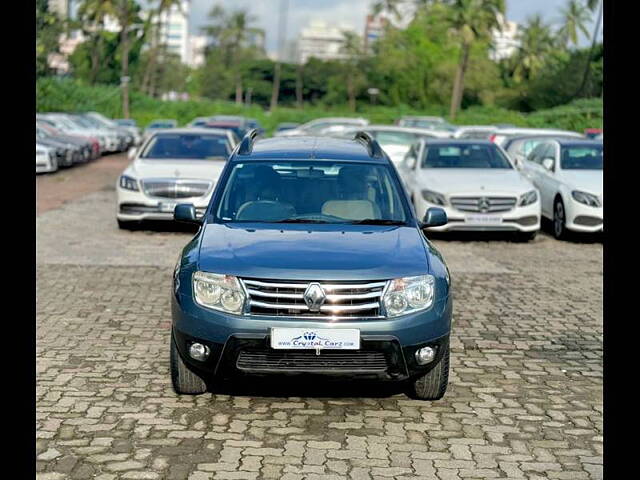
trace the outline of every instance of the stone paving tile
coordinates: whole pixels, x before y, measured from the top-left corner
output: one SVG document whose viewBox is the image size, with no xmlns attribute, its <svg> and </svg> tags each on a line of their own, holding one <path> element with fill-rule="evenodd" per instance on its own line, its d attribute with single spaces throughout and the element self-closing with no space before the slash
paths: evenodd
<svg viewBox="0 0 640 480">
<path fill-rule="evenodd" d="M 394 478 L 467 479 L 503 478 L 516 479 L 602 479 L 602 249 L 599 243 L 558 242 L 543 234 L 527 245 L 503 241 L 435 240 L 451 267 L 455 296 L 450 386 L 443 400 L 436 402 L 411 401 L 398 388 L 349 382 L 299 383 L 281 380 L 223 384 L 211 394 L 177 397 L 169 384 L 168 347 L 170 324 L 169 291 L 172 264 L 190 234 L 177 232 L 118 232 L 113 215 L 113 192 L 101 191 L 86 196 L 37 217 L 38 239 L 37 291 L 37 413 L 36 438 L 38 479 L 332 479 L 385 479 Z"/>
</svg>

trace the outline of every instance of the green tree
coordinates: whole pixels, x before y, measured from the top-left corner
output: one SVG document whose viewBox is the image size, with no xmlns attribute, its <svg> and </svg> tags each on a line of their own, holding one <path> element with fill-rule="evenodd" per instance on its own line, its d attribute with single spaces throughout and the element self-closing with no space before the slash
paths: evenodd
<svg viewBox="0 0 640 480">
<path fill-rule="evenodd" d="M 105 21 L 110 17 L 115 17 L 115 5 L 113 1 L 109 0 L 83 0 L 80 4 L 78 10 L 78 20 L 82 27 L 83 34 L 87 37 L 90 45 L 90 52 L 91 66 L 88 78 L 89 84 L 95 84 L 102 64 L 100 60 L 104 53 L 105 41 L 104 29 Z"/>
<path fill-rule="evenodd" d="M 555 46 L 553 33 L 550 26 L 546 24 L 540 15 L 536 14 L 527 18 L 523 27 L 519 35 L 520 44 L 514 58 L 514 62 L 513 75 L 516 82 L 533 79 L 542 68 L 549 57 L 554 50 Z"/>
<path fill-rule="evenodd" d="M 577 47 L 580 33 L 588 37 L 589 33 L 585 25 L 589 21 L 590 17 L 589 11 L 586 5 L 577 0 L 569 0 L 566 6 L 561 9 L 561 20 L 562 24 L 558 32 L 559 42 L 563 47 L 567 47 L 571 44 Z"/>
<path fill-rule="evenodd" d="M 63 30 L 63 24 L 60 18 L 54 13 L 48 10 L 48 0 L 36 0 L 36 76 L 43 76 L 50 73 L 50 69 L 48 63 L 49 55 L 59 51 L 59 37 Z"/>
</svg>

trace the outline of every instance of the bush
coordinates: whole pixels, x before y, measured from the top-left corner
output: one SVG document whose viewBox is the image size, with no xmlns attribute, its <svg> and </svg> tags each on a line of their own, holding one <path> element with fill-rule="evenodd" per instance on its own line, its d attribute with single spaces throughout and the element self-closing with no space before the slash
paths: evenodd
<svg viewBox="0 0 640 480">
<path fill-rule="evenodd" d="M 417 110 L 403 104 L 393 107 L 377 105 L 361 105 L 355 114 L 345 107 L 307 106 L 303 109 L 279 108 L 271 113 L 258 106 L 240 106 L 230 102 L 206 100 L 172 101 L 162 101 L 131 91 L 131 117 L 144 127 L 154 119 L 176 119 L 180 126 L 189 123 L 194 117 L 221 114 L 236 114 L 256 118 L 271 133 L 280 122 L 305 122 L 322 116 L 361 116 L 367 118 L 373 123 L 390 124 L 403 115 L 433 115 L 446 117 L 447 107 L 436 105 L 426 110 Z M 473 106 L 460 112 L 455 123 L 460 125 L 477 124 L 511 123 L 518 126 L 532 127 L 560 128 L 581 132 L 586 128 L 602 128 L 602 99 L 581 99 L 566 105 L 527 114 L 497 107 Z M 97 111 L 111 118 L 122 118 L 120 88 L 113 86 L 88 86 L 69 79 L 41 78 L 36 81 L 36 103 L 38 112 L 64 112 Z"/>
</svg>

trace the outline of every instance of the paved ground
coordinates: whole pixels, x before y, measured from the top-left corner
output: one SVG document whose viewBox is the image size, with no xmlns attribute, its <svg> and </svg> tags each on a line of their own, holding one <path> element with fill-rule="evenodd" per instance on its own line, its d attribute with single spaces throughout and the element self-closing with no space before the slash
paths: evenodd
<svg viewBox="0 0 640 480">
<path fill-rule="evenodd" d="M 180 249 L 190 237 L 189 232 L 161 231 L 120 232 L 115 224 L 113 184 L 126 159 L 111 157 L 72 173 L 73 179 L 62 183 L 53 175 L 37 178 L 39 191 L 51 192 L 37 219 L 37 463 L 38 479 L 280 479 L 378 479 L 401 478 L 458 479 L 602 479 L 602 244 L 595 242 L 558 242 L 544 234 L 528 245 L 496 239 L 436 240 L 451 269 L 455 292 L 452 370 L 446 398 L 435 403 L 410 400 L 397 390 L 347 382 L 302 384 L 281 381 L 223 385 L 215 394 L 178 398 L 170 387 L 168 359 L 170 273 Z"/>
</svg>

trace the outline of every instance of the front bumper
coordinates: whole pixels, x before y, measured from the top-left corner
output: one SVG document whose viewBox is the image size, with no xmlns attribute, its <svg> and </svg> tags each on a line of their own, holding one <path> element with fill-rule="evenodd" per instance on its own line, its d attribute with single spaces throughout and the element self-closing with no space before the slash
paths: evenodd
<svg viewBox="0 0 640 480">
<path fill-rule="evenodd" d="M 196 209 L 196 214 L 198 218 L 202 217 L 206 211 L 209 201 L 210 195 L 204 197 L 179 199 L 163 198 L 150 198 L 140 191 L 123 190 L 119 185 L 116 187 L 117 195 L 116 218 L 122 221 L 174 221 L 173 210 L 169 205 L 183 203 L 193 203 Z"/>
<path fill-rule="evenodd" d="M 567 202 L 566 209 L 566 228 L 572 231 L 578 232 L 591 233 L 599 232 L 603 231 L 603 207 L 596 208 L 588 206 L 571 199 Z"/>
<path fill-rule="evenodd" d="M 448 223 L 442 226 L 429 228 L 428 230 L 437 232 L 460 231 L 498 231 L 531 232 L 540 230 L 541 209 L 539 200 L 532 204 L 523 207 L 517 206 L 507 212 L 485 214 L 488 216 L 493 216 L 500 217 L 501 221 L 494 223 L 488 223 L 468 221 L 470 216 L 480 216 L 480 213 L 468 212 L 460 211 L 450 206 L 443 206 L 429 203 L 421 199 L 416 201 L 416 212 L 422 219 L 428 208 L 433 207 L 443 208 L 447 215 Z"/>
<path fill-rule="evenodd" d="M 426 373 L 438 362 L 448 345 L 451 326 L 452 302 L 451 296 L 437 301 L 429 310 L 392 319 L 358 319 L 333 322 L 323 319 L 289 319 L 280 317 L 254 316 L 241 316 L 205 309 L 195 304 L 191 298 L 181 294 L 172 294 L 172 308 L 173 330 L 177 349 L 184 362 L 195 372 L 206 379 L 214 376 L 227 377 L 246 375 L 299 374 L 365 378 L 401 381 Z M 318 356 L 314 350 L 275 350 L 270 348 L 270 331 L 271 327 L 290 328 L 356 328 L 360 330 L 361 346 L 360 350 L 323 350 Z M 205 362 L 194 360 L 188 354 L 189 347 L 195 341 L 209 347 L 211 353 Z M 427 365 L 419 365 L 415 360 L 415 351 L 425 346 L 436 347 L 436 358 Z M 385 364 L 375 363 L 376 358 Z M 251 357 L 253 361 L 245 360 Z"/>
</svg>

